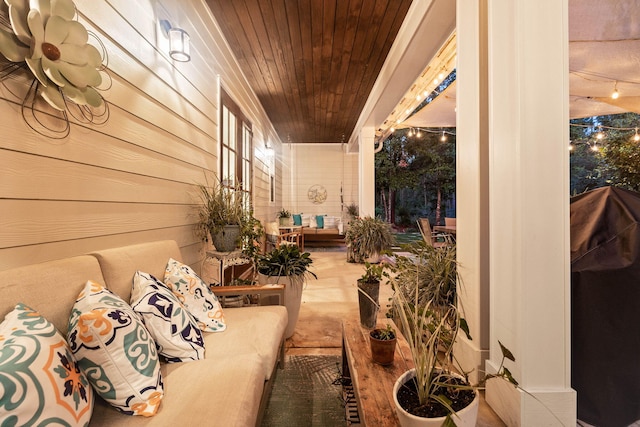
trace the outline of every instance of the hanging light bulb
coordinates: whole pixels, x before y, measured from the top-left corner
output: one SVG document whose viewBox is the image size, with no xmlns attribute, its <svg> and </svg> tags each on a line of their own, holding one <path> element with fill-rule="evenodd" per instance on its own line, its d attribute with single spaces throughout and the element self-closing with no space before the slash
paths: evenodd
<svg viewBox="0 0 640 427">
<path fill-rule="evenodd" d="M 394 133 L 395 132 L 395 128 L 393 127 L 391 127 L 390 130 L 391 133 Z"/>
<path fill-rule="evenodd" d="M 614 99 L 618 99 L 619 97 L 619 93 L 617 89 L 617 81 L 616 81 L 614 86 L 614 90 L 611 95 L 611 98 Z"/>
<path fill-rule="evenodd" d="M 599 129 L 597 133 L 596 134 L 596 139 L 598 140 L 602 140 L 604 138 L 604 134 L 600 126 Z"/>
<path fill-rule="evenodd" d="M 447 141 L 447 137 L 444 130 L 443 132 L 442 130 L 442 136 L 441 134 L 440 140 L 441 142 L 445 142 Z"/>
<path fill-rule="evenodd" d="M 640 135 L 638 133 L 638 129 L 636 126 L 635 131 L 635 133 L 633 139 L 636 142 L 640 141 Z"/>
<path fill-rule="evenodd" d="M 598 152 L 599 151 L 599 147 L 598 147 L 597 143 L 595 143 L 591 146 L 591 150 L 595 152 Z"/>
<path fill-rule="evenodd" d="M 416 137 L 418 138 L 422 138 L 422 133 L 420 129 L 419 127 L 416 133 Z"/>
<path fill-rule="evenodd" d="M 411 127 L 409 131 L 407 134 L 407 136 L 412 137 L 413 135 L 413 130 Z"/>
</svg>

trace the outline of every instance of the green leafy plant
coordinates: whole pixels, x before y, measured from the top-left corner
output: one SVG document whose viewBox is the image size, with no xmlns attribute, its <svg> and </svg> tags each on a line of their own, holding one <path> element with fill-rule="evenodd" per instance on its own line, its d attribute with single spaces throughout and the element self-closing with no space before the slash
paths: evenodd
<svg viewBox="0 0 640 427">
<path fill-rule="evenodd" d="M 268 276 L 282 277 L 283 276 L 302 276 L 304 277 L 309 275 L 317 278 L 316 274 L 308 270 L 313 262 L 309 252 L 302 253 L 297 245 L 281 245 L 266 254 L 258 257 L 257 268 L 258 273 Z"/>
<path fill-rule="evenodd" d="M 283 208 L 278 214 L 278 218 L 289 218 L 291 217 L 291 213 L 287 210 Z"/>
<path fill-rule="evenodd" d="M 345 234 L 345 239 L 348 249 L 348 261 L 362 263 L 368 258 L 376 254 L 380 254 L 390 249 L 394 241 L 390 225 L 380 219 L 368 217 L 354 219 L 351 223 Z"/>
<path fill-rule="evenodd" d="M 392 340 L 396 338 L 396 334 L 394 329 L 392 328 L 391 324 L 387 324 L 385 328 L 383 329 L 381 328 L 375 329 L 369 334 L 374 338 L 380 340 Z"/>
<path fill-rule="evenodd" d="M 384 269 L 383 265 L 379 264 L 373 264 L 365 261 L 365 270 L 364 274 L 360 277 L 359 281 L 366 283 L 375 283 L 381 281 L 384 273 Z"/>
</svg>

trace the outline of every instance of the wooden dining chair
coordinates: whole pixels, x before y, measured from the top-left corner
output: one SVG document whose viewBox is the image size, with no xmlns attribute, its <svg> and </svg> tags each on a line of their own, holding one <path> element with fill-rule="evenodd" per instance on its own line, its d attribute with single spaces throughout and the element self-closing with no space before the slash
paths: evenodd
<svg viewBox="0 0 640 427">
<path fill-rule="evenodd" d="M 424 240 L 427 244 L 436 248 L 441 248 L 447 246 L 451 244 L 451 239 L 449 235 L 445 233 L 439 233 L 433 232 L 428 218 L 419 218 L 417 221 L 418 227 L 422 236 Z"/>
</svg>

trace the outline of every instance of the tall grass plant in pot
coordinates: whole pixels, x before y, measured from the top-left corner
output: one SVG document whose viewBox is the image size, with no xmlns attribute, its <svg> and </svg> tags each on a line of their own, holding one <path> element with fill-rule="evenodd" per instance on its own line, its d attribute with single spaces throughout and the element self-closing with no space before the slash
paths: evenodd
<svg viewBox="0 0 640 427">
<path fill-rule="evenodd" d="M 408 247 L 412 255 L 407 257 L 398 257 L 390 278 L 394 293 L 392 300 L 392 314 L 399 322 L 410 347 L 415 367 L 398 379 L 394 388 L 394 398 L 398 415 L 402 426 L 475 426 L 479 401 L 477 392 L 473 390 L 467 378 L 457 373 L 463 370 L 455 364 L 453 345 L 458 334 L 461 330 L 470 338 L 468 328 L 459 305 L 457 290 L 458 276 L 455 246 L 438 249 L 422 244 L 416 244 Z"/>
<path fill-rule="evenodd" d="M 362 218 L 358 217 L 351 221 L 345 235 L 345 240 L 347 247 L 347 262 L 363 263 L 367 261 L 376 263 L 383 252 L 389 250 L 394 242 L 394 238 L 389 224 L 377 218 L 369 217 Z"/>
<path fill-rule="evenodd" d="M 213 244 L 217 250 L 223 252 L 229 252 L 241 247 L 243 235 L 243 229 L 253 218 L 248 192 L 243 191 L 241 185 L 224 185 L 217 180 L 211 185 L 198 185 L 201 202 L 198 213 L 199 219 L 196 228 L 197 233 L 203 240 L 207 241 L 210 234 Z"/>
<path fill-rule="evenodd" d="M 272 283 L 285 284 L 284 299 L 288 314 L 288 323 L 285 332 L 285 338 L 292 337 L 299 315 L 303 287 L 306 281 L 309 276 L 317 278 L 316 274 L 308 270 L 313 262 L 309 252 L 301 252 L 297 245 L 287 245 L 283 244 L 264 255 L 258 257 L 257 265 L 258 279 L 259 283 Z"/>
</svg>

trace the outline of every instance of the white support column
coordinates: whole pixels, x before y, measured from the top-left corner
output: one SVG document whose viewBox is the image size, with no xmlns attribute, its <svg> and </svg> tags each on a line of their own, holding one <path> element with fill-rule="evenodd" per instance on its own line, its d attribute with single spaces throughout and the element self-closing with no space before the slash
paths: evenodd
<svg viewBox="0 0 640 427">
<path fill-rule="evenodd" d="M 498 339 L 515 354 L 516 363 L 507 365 L 526 392 L 505 385 L 504 381 L 494 380 L 487 387 L 487 400 L 509 426 L 576 426 L 576 396 L 570 385 L 570 284 L 569 239 L 568 130 L 568 0 L 488 0 L 489 137 L 490 175 L 489 179 L 491 308 L 490 325 L 491 333 L 489 369 L 497 369 L 501 359 Z"/>
<path fill-rule="evenodd" d="M 489 322 L 489 179 L 488 130 L 487 109 L 488 105 L 487 86 L 487 47 L 486 0 L 457 0 L 457 134 L 456 138 L 457 170 L 456 188 L 457 202 L 457 258 L 460 264 L 461 288 L 461 303 L 471 330 L 472 341 L 461 335 L 457 342 L 455 353 L 465 371 L 471 371 L 470 380 L 475 383 L 484 371 L 490 345 Z"/>
<path fill-rule="evenodd" d="M 360 216 L 368 216 L 375 217 L 375 165 L 374 161 L 375 127 L 364 127 L 361 132 L 359 146 L 359 208 Z"/>
</svg>

